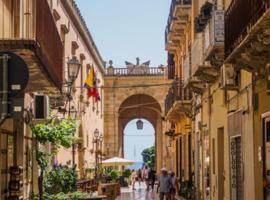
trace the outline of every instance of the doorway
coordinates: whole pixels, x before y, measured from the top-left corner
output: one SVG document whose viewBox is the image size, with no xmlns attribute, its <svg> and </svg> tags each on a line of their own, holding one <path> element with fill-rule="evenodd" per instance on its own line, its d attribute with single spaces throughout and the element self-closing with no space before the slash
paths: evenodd
<svg viewBox="0 0 270 200">
<path fill-rule="evenodd" d="M 263 123 L 263 127 L 264 151 L 264 177 L 265 181 L 269 183 L 270 181 L 270 117 L 266 117 L 268 118 L 264 118 Z M 264 189 L 264 199 L 266 200 L 270 199 L 270 191 L 266 189 Z"/>
<path fill-rule="evenodd" d="M 224 159 L 224 128 L 222 127 L 223 128 L 218 128 L 217 134 L 218 146 L 218 180 L 218 198 L 219 200 L 223 200 L 224 198 L 224 164 L 225 166 Z"/>
<path fill-rule="evenodd" d="M 1 189 L 0 200 L 5 200 L 8 196 L 8 184 L 10 179 L 9 174 L 9 169 L 14 163 L 14 134 L 11 132 L 3 130 L 0 130 L 0 173 L 1 171 L 0 178 L 0 182 L 1 180 L 0 187 Z"/>
</svg>

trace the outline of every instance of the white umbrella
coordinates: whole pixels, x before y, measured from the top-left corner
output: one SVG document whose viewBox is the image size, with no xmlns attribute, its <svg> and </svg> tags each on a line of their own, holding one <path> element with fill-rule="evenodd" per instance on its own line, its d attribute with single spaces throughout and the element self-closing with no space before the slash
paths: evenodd
<svg viewBox="0 0 270 200">
<path fill-rule="evenodd" d="M 125 159 L 123 158 L 118 157 L 115 157 L 102 161 L 102 165 L 107 166 L 124 166 L 131 165 L 135 162 L 134 161 Z"/>
</svg>

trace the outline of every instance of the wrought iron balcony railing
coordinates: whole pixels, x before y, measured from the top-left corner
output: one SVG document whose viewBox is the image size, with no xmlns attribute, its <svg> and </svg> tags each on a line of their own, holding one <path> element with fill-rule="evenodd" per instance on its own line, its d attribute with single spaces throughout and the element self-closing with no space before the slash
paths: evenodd
<svg viewBox="0 0 270 200">
<path fill-rule="evenodd" d="M 266 10 L 270 7 L 270 0 L 232 0 L 231 4 L 230 5 L 225 14 L 225 57 L 228 57 L 233 50 L 240 44 L 242 40 L 246 37 L 249 30 L 263 15 Z"/>
<path fill-rule="evenodd" d="M 166 116 L 170 110 L 174 105 L 174 103 L 178 101 L 181 102 L 186 101 L 190 101 L 192 98 L 192 94 L 190 90 L 186 88 L 184 88 L 184 84 L 183 80 L 175 80 L 173 83 L 171 88 L 170 88 L 165 100 L 165 110 Z"/>
</svg>

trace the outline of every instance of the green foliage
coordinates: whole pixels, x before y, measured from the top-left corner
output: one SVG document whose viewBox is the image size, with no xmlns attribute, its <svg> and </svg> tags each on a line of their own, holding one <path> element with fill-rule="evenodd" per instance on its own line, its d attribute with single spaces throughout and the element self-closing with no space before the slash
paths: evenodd
<svg viewBox="0 0 270 200">
<path fill-rule="evenodd" d="M 51 195 L 45 195 L 45 200 L 78 200 L 84 198 L 85 198 L 89 195 L 87 193 L 79 192 L 75 192 L 66 194 L 62 192 L 57 194 Z"/>
<path fill-rule="evenodd" d="M 40 168 L 40 172 L 38 184 L 39 186 L 39 200 L 44 199 L 43 190 L 44 173 L 45 173 L 50 160 L 52 156 L 56 154 L 58 149 L 62 146 L 62 147 L 69 148 L 71 147 L 75 140 L 73 136 L 76 130 L 76 121 L 71 119 L 65 119 L 60 121 L 56 118 L 52 117 L 48 123 L 44 124 L 40 124 L 32 125 L 31 128 L 34 137 L 35 137 L 37 144 L 35 145 L 36 157 L 37 162 Z M 65 193 L 70 189 L 70 185 L 77 186 L 73 183 L 76 176 L 72 176 L 71 173 L 66 172 L 62 169 L 63 173 L 56 178 L 57 173 L 52 170 L 50 176 L 46 177 L 46 188 L 51 188 L 52 192 L 56 192 L 60 187 Z M 46 151 L 39 148 L 39 144 L 46 145 L 51 143 L 53 147 L 52 152 L 48 153 Z M 51 179 L 55 179 L 55 184 L 47 177 L 51 177 Z M 61 190 L 57 192 L 62 192 Z"/>
<path fill-rule="evenodd" d="M 120 173 L 118 170 L 111 170 L 108 175 L 109 175 L 109 179 L 113 181 L 117 181 L 118 177 L 119 179 Z"/>
<path fill-rule="evenodd" d="M 132 172 L 131 171 L 130 169 L 126 169 L 123 173 L 123 176 L 128 178 L 129 177 L 130 177 Z"/>
<path fill-rule="evenodd" d="M 62 146 L 66 148 L 70 148 L 74 140 L 73 134 L 75 133 L 76 129 L 76 124 L 75 120 L 67 119 L 61 120 L 58 124 L 55 119 L 51 119 L 49 123 L 45 124 L 40 124 L 34 125 L 31 127 L 34 135 L 38 142 L 41 144 L 51 143 L 57 147 Z"/>
<path fill-rule="evenodd" d="M 74 141 L 73 133 L 74 134 L 76 130 L 76 124 L 75 120 L 69 119 L 65 119 L 58 122 L 54 119 L 51 119 L 49 123 L 45 124 L 38 124 L 31 126 L 31 130 L 37 141 L 39 143 L 43 145 L 50 143 L 52 144 L 54 148 L 54 153 L 53 151 L 50 155 L 46 152 L 41 150 L 37 147 L 36 152 L 37 150 L 37 156 L 36 161 L 37 159 L 38 164 L 43 171 L 45 170 L 48 164 L 50 159 L 56 152 L 59 147 L 62 146 L 66 148 L 70 148 Z"/>
<path fill-rule="evenodd" d="M 152 146 L 152 147 L 144 149 L 141 154 L 143 156 L 143 160 L 145 164 L 146 163 L 150 168 L 153 168 L 155 164 L 156 157 L 155 152 L 156 154 L 155 147 L 156 146 Z"/>
<path fill-rule="evenodd" d="M 66 194 L 70 192 L 72 192 L 76 191 L 77 173 L 75 169 L 76 168 L 70 168 L 67 166 L 63 166 L 59 165 L 61 166 L 55 166 L 47 173 L 46 174 L 44 178 L 44 185 L 45 193 L 50 194 L 48 195 L 56 194 L 62 192 Z"/>
</svg>

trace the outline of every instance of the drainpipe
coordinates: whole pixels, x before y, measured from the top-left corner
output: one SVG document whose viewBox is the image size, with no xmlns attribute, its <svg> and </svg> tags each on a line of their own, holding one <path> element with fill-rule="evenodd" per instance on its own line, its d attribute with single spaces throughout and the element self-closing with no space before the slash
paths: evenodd
<svg viewBox="0 0 270 200">
<path fill-rule="evenodd" d="M 2 91 L 0 91 L 3 94 L 2 97 L 1 103 L 2 107 L 2 111 L 0 121 L 0 125 L 4 122 L 7 117 L 8 113 L 8 62 L 9 56 L 8 54 L 4 54 L 4 55 L 0 57 L 3 61 L 3 76 L 2 74 L 3 86 Z"/>
</svg>

